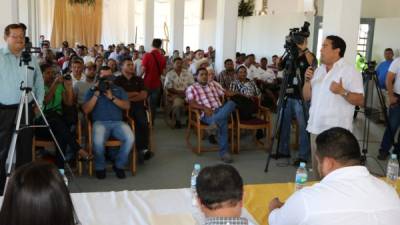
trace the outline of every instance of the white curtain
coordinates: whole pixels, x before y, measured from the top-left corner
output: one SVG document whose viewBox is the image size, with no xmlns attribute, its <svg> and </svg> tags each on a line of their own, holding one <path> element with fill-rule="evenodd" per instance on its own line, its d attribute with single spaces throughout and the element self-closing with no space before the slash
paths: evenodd
<svg viewBox="0 0 400 225">
<path fill-rule="evenodd" d="M 117 0 L 119 1 L 111 0 L 103 0 L 103 6 L 102 29 L 102 34 L 101 43 L 105 45 L 105 47 L 110 44 L 114 44 L 123 43 L 127 44 L 130 43 L 134 43 L 135 27 L 134 19 L 135 15 L 134 6 L 135 5 L 133 0 Z"/>
<path fill-rule="evenodd" d="M 51 36 L 53 24 L 54 12 L 55 0 L 40 0 L 38 1 L 39 5 L 39 35 L 44 35 L 46 40 L 51 40 Z"/>
</svg>

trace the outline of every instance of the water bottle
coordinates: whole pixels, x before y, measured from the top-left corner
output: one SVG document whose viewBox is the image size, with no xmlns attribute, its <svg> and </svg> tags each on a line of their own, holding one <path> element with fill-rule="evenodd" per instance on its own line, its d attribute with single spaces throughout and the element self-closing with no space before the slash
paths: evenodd
<svg viewBox="0 0 400 225">
<path fill-rule="evenodd" d="M 59 171 L 61 175 L 62 176 L 66 186 L 68 186 L 68 179 L 65 174 L 65 170 L 63 169 L 59 169 Z"/>
<path fill-rule="evenodd" d="M 192 201 L 192 205 L 195 206 L 197 205 L 197 201 L 196 184 L 196 179 L 199 173 L 201 168 L 200 164 L 195 163 L 194 168 L 191 175 L 191 187 Z"/>
<path fill-rule="evenodd" d="M 302 162 L 300 162 L 300 165 L 296 172 L 295 183 L 295 190 L 297 191 L 303 188 L 306 184 L 308 177 L 306 166 L 306 163 Z"/>
<path fill-rule="evenodd" d="M 396 154 L 392 154 L 388 162 L 387 169 L 386 179 L 387 183 L 395 188 L 396 188 L 396 184 L 398 179 L 399 171 L 399 165 Z"/>
</svg>

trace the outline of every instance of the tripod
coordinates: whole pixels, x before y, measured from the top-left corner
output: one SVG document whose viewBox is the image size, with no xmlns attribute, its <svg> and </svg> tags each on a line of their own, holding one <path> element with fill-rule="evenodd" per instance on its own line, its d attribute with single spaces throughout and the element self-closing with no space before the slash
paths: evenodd
<svg viewBox="0 0 400 225">
<path fill-rule="evenodd" d="M 20 65 L 21 67 L 23 62 L 26 69 L 25 73 L 25 77 L 26 85 L 23 80 L 20 85 L 21 95 L 17 113 L 16 122 L 15 128 L 12 137 L 11 142 L 8 153 L 7 160 L 8 163 L 6 171 L 6 175 L 7 177 L 5 186 L 6 188 L 11 174 L 12 166 L 16 156 L 16 145 L 19 133 L 21 131 L 24 129 L 37 128 L 47 128 L 55 144 L 56 148 L 59 152 L 64 162 L 65 162 L 65 157 L 53 132 L 33 92 L 32 93 L 32 88 L 27 86 L 29 70 L 34 70 L 34 68 L 29 66 L 29 62 L 31 61 L 31 57 L 29 52 L 25 51 L 22 53 Z M 46 125 L 29 125 L 29 97 L 32 97 L 34 104 L 38 109 L 43 120 Z M 22 113 L 25 109 L 25 124 L 21 124 Z M 71 169 L 67 164 L 67 169 L 72 173 Z"/>
<path fill-rule="evenodd" d="M 286 61 L 284 73 L 284 77 L 282 83 L 279 95 L 277 110 L 277 117 L 275 121 L 275 125 L 273 130 L 273 134 L 271 140 L 271 147 L 273 148 L 276 137 L 278 136 L 278 143 L 276 147 L 275 154 L 278 154 L 280 142 L 280 135 L 282 128 L 283 122 L 282 117 L 284 116 L 285 110 L 287 106 L 287 97 L 288 99 L 287 93 L 289 81 L 289 76 L 295 74 L 295 78 L 297 79 L 298 83 L 297 87 L 300 94 L 300 101 L 302 106 L 304 122 L 307 118 L 306 112 L 306 108 L 302 94 L 301 85 L 303 81 L 302 80 L 299 73 L 296 65 L 296 61 L 298 54 L 297 47 L 295 46 L 296 49 L 292 48 L 293 49 L 287 49 L 284 55 L 286 55 Z M 272 149 L 271 151 L 268 155 L 264 172 L 268 172 L 270 162 L 272 155 Z"/>
<path fill-rule="evenodd" d="M 387 109 L 382 91 L 379 87 L 379 83 L 377 75 L 375 69 L 375 64 L 369 61 L 368 67 L 363 69 L 363 74 L 365 85 L 365 97 L 364 102 L 367 107 L 368 103 L 371 105 L 373 104 L 373 92 L 374 86 L 378 95 L 380 107 L 380 111 L 374 113 L 371 109 L 371 112 L 369 115 L 384 113 L 384 121 L 390 131 L 393 142 L 391 142 L 395 144 L 394 139 L 394 134 L 390 126 L 387 111 Z M 369 140 L 370 120 L 367 116 L 366 107 L 365 107 L 364 113 L 365 115 L 363 134 L 361 162 L 364 166 L 366 163 L 368 150 Z M 372 80 L 372 92 L 370 92 L 369 85 Z"/>
</svg>

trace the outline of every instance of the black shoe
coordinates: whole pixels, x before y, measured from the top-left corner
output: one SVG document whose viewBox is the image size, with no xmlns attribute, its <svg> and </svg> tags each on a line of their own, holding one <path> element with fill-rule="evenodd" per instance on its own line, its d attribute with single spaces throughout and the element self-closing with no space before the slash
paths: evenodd
<svg viewBox="0 0 400 225">
<path fill-rule="evenodd" d="M 293 166 L 298 167 L 299 167 L 301 162 L 307 163 L 307 160 L 301 159 L 302 158 L 298 158 L 294 161 Z"/>
<path fill-rule="evenodd" d="M 145 161 L 144 156 L 144 152 L 143 151 L 139 151 L 137 155 L 138 155 L 138 163 L 140 164 L 144 164 L 144 159 Z"/>
<path fill-rule="evenodd" d="M 387 160 L 387 159 L 390 154 L 389 152 L 379 151 L 379 155 L 376 157 L 380 160 Z"/>
<path fill-rule="evenodd" d="M 262 129 L 258 129 L 256 133 L 256 136 L 257 140 L 261 139 L 265 137 L 265 135 Z"/>
<path fill-rule="evenodd" d="M 182 127 L 182 126 L 181 122 L 177 120 L 175 124 L 175 129 L 181 129 Z"/>
<path fill-rule="evenodd" d="M 98 179 L 105 179 L 106 177 L 106 170 L 96 170 L 95 172 L 97 180 Z"/>
<path fill-rule="evenodd" d="M 146 149 L 146 150 L 143 151 L 144 156 L 144 160 L 147 160 L 151 159 L 154 155 L 154 153 Z"/>
<path fill-rule="evenodd" d="M 120 169 L 114 166 L 113 165 L 113 169 L 116 175 L 119 179 L 125 179 L 126 177 L 125 173 L 123 169 Z"/>
<path fill-rule="evenodd" d="M 277 152 L 279 153 L 273 154 L 271 154 L 271 157 L 275 159 L 286 158 L 290 158 L 291 157 L 290 154 L 284 154 Z"/>
<path fill-rule="evenodd" d="M 215 135 L 209 135 L 208 139 L 210 144 L 212 144 L 217 145 L 218 143 L 216 139 Z"/>
</svg>

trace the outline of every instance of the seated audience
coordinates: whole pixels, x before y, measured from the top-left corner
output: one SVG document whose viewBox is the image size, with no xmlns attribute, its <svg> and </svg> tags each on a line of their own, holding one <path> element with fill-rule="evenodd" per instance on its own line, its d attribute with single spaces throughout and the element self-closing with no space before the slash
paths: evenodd
<svg viewBox="0 0 400 225">
<path fill-rule="evenodd" d="M 247 78 L 251 80 L 252 80 L 257 76 L 258 72 L 257 72 L 258 70 L 256 66 L 254 65 L 256 64 L 255 60 L 255 56 L 254 54 L 250 54 L 248 55 L 247 55 L 245 60 L 243 64 L 241 65 L 245 66 L 245 67 L 247 71 Z M 239 68 L 240 64 L 238 67 Z"/>
<path fill-rule="evenodd" d="M 85 95 L 89 89 L 93 86 L 94 86 L 96 75 L 96 65 L 92 62 L 90 62 L 86 64 L 85 68 L 85 72 L 86 76 L 84 81 L 78 81 L 73 88 L 74 90 L 74 94 L 76 99 L 75 103 L 76 102 L 80 108 L 84 102 L 84 99 Z"/>
<path fill-rule="evenodd" d="M 320 182 L 310 187 L 306 187 L 294 193 L 285 203 L 281 203 L 278 198 L 273 199 L 270 204 L 269 225 L 289 224 L 294 225 L 298 224 L 319 225 L 323 224 L 338 225 L 374 225 L 378 224 L 393 225 L 399 224 L 400 218 L 400 201 L 395 189 L 390 186 L 380 179 L 370 174 L 368 170 L 365 166 L 361 166 L 360 161 L 361 156 L 359 144 L 357 140 L 351 132 L 345 129 L 336 127 L 325 131 L 318 135 L 316 141 L 317 146 L 316 155 L 318 166 L 318 171 L 323 178 Z"/>
<path fill-rule="evenodd" d="M 143 76 L 142 67 L 142 60 L 139 56 L 139 52 L 136 50 L 134 50 L 133 53 L 132 60 L 134 64 L 135 70 L 135 75 L 139 77 L 142 77 Z"/>
<path fill-rule="evenodd" d="M 208 63 L 208 61 L 204 56 L 204 51 L 199 49 L 194 52 L 195 55 L 191 63 L 190 68 L 190 72 L 195 76 L 197 72 L 197 69 L 200 67 L 197 65 L 198 61 L 205 59 Z"/>
<path fill-rule="evenodd" d="M 188 87 L 194 83 L 194 79 L 192 74 L 182 68 L 183 60 L 179 57 L 174 59 L 174 65 L 173 69 L 166 74 L 165 88 L 168 92 L 168 97 L 172 104 L 172 113 L 174 116 L 176 121 L 175 124 L 175 128 L 179 129 L 183 126 L 181 120 L 184 113 L 185 107 L 184 103 L 185 95 L 185 91 Z"/>
<path fill-rule="evenodd" d="M 145 102 L 147 98 L 147 92 L 144 86 L 144 82 L 142 78 L 135 76 L 134 65 L 130 58 L 125 58 L 121 63 L 121 69 L 122 75 L 118 77 L 114 80 L 114 84 L 124 89 L 127 93 L 130 104 L 130 110 L 129 114 L 131 118 L 135 121 L 135 126 L 136 146 L 138 154 L 139 163 L 143 163 L 144 160 L 148 160 L 152 157 L 152 153 L 148 150 L 149 144 L 149 128 L 147 116 L 146 111 Z"/>
<path fill-rule="evenodd" d="M 83 58 L 84 64 L 87 64 L 88 62 L 92 62 L 94 63 L 97 56 L 97 52 L 96 48 L 92 47 L 88 49 L 88 55 L 87 55 L 84 57 Z"/>
<path fill-rule="evenodd" d="M 91 156 L 84 150 L 81 147 L 75 140 L 75 135 L 71 133 L 68 115 L 63 112 L 63 105 L 68 106 L 73 106 L 73 98 L 72 81 L 63 79 L 62 75 L 55 77 L 51 66 L 47 64 L 43 64 L 41 68 L 43 75 L 45 91 L 44 104 L 42 109 L 59 145 L 64 154 L 68 145 L 74 154 L 78 153 L 78 158 L 81 160 L 90 160 Z M 35 135 L 41 138 L 50 139 L 52 138 L 47 128 L 39 128 L 35 130 Z M 60 168 L 64 168 L 64 160 L 60 152 L 56 149 L 56 165 Z M 41 125 L 45 124 L 42 117 L 35 119 L 35 123 Z"/>
<path fill-rule="evenodd" d="M 225 95 L 232 96 L 232 93 L 223 89 L 216 81 L 208 81 L 208 71 L 204 68 L 200 68 L 197 72 L 198 81 L 186 89 L 186 98 L 192 108 L 202 110 L 201 120 L 212 127 L 217 127 L 219 139 L 219 155 L 222 161 L 229 163 L 233 162 L 233 161 L 228 149 L 228 119 L 230 115 L 235 109 L 236 104 L 232 101 L 228 101 L 223 104 L 221 100 Z"/>
<path fill-rule="evenodd" d="M 118 65 L 116 60 L 112 58 L 109 58 L 107 61 L 107 66 L 110 67 L 111 70 L 114 77 L 117 77 L 121 75 L 121 72 L 119 70 Z"/>
<path fill-rule="evenodd" d="M 261 93 L 254 81 L 247 78 L 247 72 L 246 67 L 242 65 L 237 70 L 237 79 L 232 82 L 230 87 L 230 91 L 236 95 L 231 97 L 231 100 L 235 102 L 240 116 L 240 120 L 248 120 L 252 119 L 257 111 L 258 103 L 254 101 L 253 97 L 260 97 Z M 265 136 L 263 134 L 263 130 L 259 129 L 256 134 L 257 139 L 260 139 Z"/>
<path fill-rule="evenodd" d="M 103 180 L 106 176 L 106 172 L 105 168 L 106 164 L 105 159 L 105 143 L 109 138 L 111 136 L 121 141 L 120 149 L 116 152 L 116 156 L 114 162 L 113 169 L 117 177 L 121 179 L 125 178 L 125 174 L 124 169 L 128 162 L 129 156 L 134 140 L 134 136 L 131 128 L 123 120 L 123 114 L 125 110 L 129 110 L 130 106 L 126 92 L 121 88 L 112 83 L 112 73 L 110 68 L 104 65 L 100 70 L 99 79 L 103 80 L 98 83 L 94 89 L 90 89 L 86 94 L 82 108 L 85 114 L 91 114 L 91 118 L 93 122 L 93 146 L 95 154 L 95 163 L 96 177 Z"/>
<path fill-rule="evenodd" d="M 103 56 L 99 55 L 95 58 L 94 62 L 96 66 L 96 72 L 98 72 L 103 65 L 104 67 L 104 60 Z"/>
<path fill-rule="evenodd" d="M 261 94 L 259 89 L 254 81 L 249 79 L 247 74 L 247 70 L 245 66 L 241 65 L 237 70 L 237 79 L 234 80 L 231 84 L 229 90 L 235 93 L 236 94 L 240 94 L 247 97 L 257 97 Z"/>
<path fill-rule="evenodd" d="M 278 75 L 279 67 L 279 57 L 277 55 L 273 55 L 272 58 L 272 64 L 268 65 L 268 68 L 272 69 L 276 76 Z"/>
<path fill-rule="evenodd" d="M 227 224 L 238 225 L 245 225 L 250 224 L 246 218 L 241 217 L 241 213 L 243 205 L 243 181 L 239 173 L 234 167 L 224 164 L 206 167 L 201 170 L 196 180 L 196 189 L 199 205 L 206 218 L 204 225 L 223 225 Z"/>
<path fill-rule="evenodd" d="M 234 68 L 234 64 L 232 59 L 226 59 L 224 62 L 224 64 L 225 70 L 221 71 L 217 77 L 216 78 L 217 82 L 219 82 L 224 89 L 227 90 L 229 89 L 231 84 L 236 78 L 236 72 Z"/>
<path fill-rule="evenodd" d="M 74 225 L 78 224 L 72 200 L 68 189 L 64 182 L 63 178 L 55 167 L 49 163 L 39 162 L 33 162 L 20 167 L 14 172 L 9 181 L 0 212 L 0 224 L 9 225 Z"/>
<path fill-rule="evenodd" d="M 84 68 L 84 64 L 82 59 L 78 57 L 74 57 L 72 60 L 71 65 L 71 74 L 70 74 L 72 79 L 73 87 L 79 81 L 84 81 L 86 78 L 84 73 L 83 72 Z"/>
</svg>

